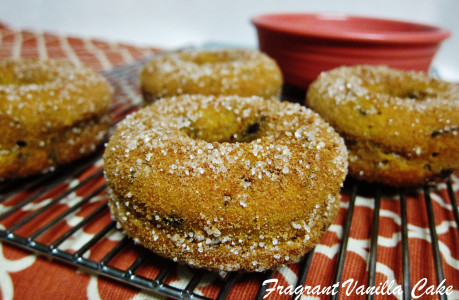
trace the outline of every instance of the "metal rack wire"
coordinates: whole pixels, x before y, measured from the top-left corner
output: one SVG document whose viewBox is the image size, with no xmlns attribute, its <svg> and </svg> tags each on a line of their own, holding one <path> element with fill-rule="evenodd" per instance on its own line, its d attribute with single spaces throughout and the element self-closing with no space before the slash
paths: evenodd
<svg viewBox="0 0 459 300">
<path fill-rule="evenodd" d="M 234 285 L 249 278 L 259 283 L 259 287 L 252 297 L 259 300 L 265 296 L 268 286 L 261 284 L 264 280 L 272 278 L 276 271 L 262 273 L 246 274 L 234 272 L 224 275 L 188 268 L 156 256 L 136 245 L 129 239 L 117 231 L 115 222 L 110 219 L 105 188 L 101 159 L 103 148 L 94 155 L 60 168 L 49 174 L 0 183 L 0 240 L 53 259 L 58 260 L 119 281 L 155 294 L 184 299 L 224 299 L 230 294 Z M 144 61 L 139 62 L 104 73 L 114 87 L 116 97 L 112 109 L 113 119 L 117 122 L 140 105 L 140 94 L 138 90 L 138 73 Z M 367 193 L 368 188 L 361 183 L 349 179 L 342 191 L 350 196 L 347 211 L 343 226 L 343 234 L 335 268 L 333 282 L 341 282 L 344 269 L 356 197 L 363 192 Z M 375 285 L 376 265 L 378 246 L 380 210 L 382 195 L 388 192 L 387 188 L 373 185 L 370 189 L 374 202 L 373 217 L 371 227 L 371 244 L 367 263 L 368 271 L 368 286 Z M 409 299 L 411 287 L 406 200 L 407 190 L 389 190 L 399 195 L 401 226 L 401 256 L 404 299 Z M 423 190 L 428 219 L 437 283 L 445 278 L 435 225 L 435 217 L 432 210 L 431 187 L 425 186 Z M 74 249 L 65 248 L 65 244 L 76 236 L 82 229 L 92 226 L 98 227 L 92 237 Z M 296 287 L 304 284 L 314 255 L 314 249 L 300 261 Z M 217 290 L 214 298 L 205 297 L 196 291 L 200 281 L 212 279 Z M 459 230 L 459 219 L 455 194 L 451 180 L 447 179 L 445 183 L 447 188 L 448 202 L 452 205 L 455 222 Z M 167 278 L 182 268 L 186 268 L 187 276 L 187 283 L 180 287 L 167 284 Z M 106 243 L 111 238 L 110 246 L 103 251 L 98 245 Z M 285 98 L 294 98 L 299 96 L 291 93 L 287 89 Z M 78 215 L 77 221 L 70 226 L 68 220 Z M 115 262 L 126 261 L 125 257 L 129 257 L 129 263 L 118 264 Z M 330 297 L 338 300 L 339 293 Z M 447 299 L 446 295 L 440 295 L 440 299 Z M 373 299 L 374 295 L 368 295 L 367 299 Z M 31 205 L 36 208 L 25 209 Z M 292 299 L 299 295 L 293 294 Z M 89 249 L 92 254 L 88 256 Z"/>
</svg>

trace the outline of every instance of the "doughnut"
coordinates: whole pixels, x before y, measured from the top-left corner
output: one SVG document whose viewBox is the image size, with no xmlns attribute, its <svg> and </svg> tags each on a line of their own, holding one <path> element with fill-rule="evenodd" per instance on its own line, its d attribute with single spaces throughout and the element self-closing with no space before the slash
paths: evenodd
<svg viewBox="0 0 459 300">
<path fill-rule="evenodd" d="M 104 170 L 110 197 L 109 206 L 113 217 L 124 231 L 137 242 L 161 256 L 199 268 L 222 271 L 262 271 L 295 261 L 318 243 L 337 213 L 340 199 L 339 191 L 347 172 L 347 152 L 341 137 L 316 114 L 300 105 L 260 97 L 181 95 L 161 99 L 131 115 L 121 122 L 108 142 L 104 155 Z"/>
<path fill-rule="evenodd" d="M 184 94 L 257 96 L 268 98 L 281 95 L 282 77 L 281 72 L 275 61 L 259 51 L 244 49 L 225 49 L 223 50 L 191 50 L 164 54 L 156 57 L 146 64 L 142 70 L 140 77 L 142 93 L 146 102 L 150 103 L 162 97 Z"/>
<path fill-rule="evenodd" d="M 437 79 L 420 72 L 395 70 L 384 66 L 363 66 L 342 67 L 323 73 L 310 85 L 306 98 L 306 105 L 316 111 L 340 133 L 345 140 L 349 153 L 349 174 L 357 179 L 395 186 L 418 186 L 430 181 L 435 181 L 453 172 L 459 165 L 459 89 L 458 85 Z"/>
<path fill-rule="evenodd" d="M 94 151 L 97 145 L 101 143 L 106 137 L 107 130 L 111 122 L 108 110 L 111 100 L 111 88 L 105 79 L 87 67 L 76 65 L 66 60 L 36 60 L 32 59 L 16 60 L 9 59 L 0 61 L 0 127 L 2 131 L 0 138 L 0 179 L 22 177 L 52 170 L 58 165 L 70 162 Z"/>
</svg>

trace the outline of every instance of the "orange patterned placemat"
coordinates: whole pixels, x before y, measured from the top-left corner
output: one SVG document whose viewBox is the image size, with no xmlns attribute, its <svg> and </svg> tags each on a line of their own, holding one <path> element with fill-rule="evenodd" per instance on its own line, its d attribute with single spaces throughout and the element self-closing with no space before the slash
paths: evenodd
<svg viewBox="0 0 459 300">
<path fill-rule="evenodd" d="M 57 58 L 64 58 L 87 65 L 99 71 L 106 70 L 141 59 L 159 52 L 158 48 L 138 47 L 126 44 L 109 42 L 87 38 L 83 38 L 61 35 L 45 32 L 25 30 L 16 30 L 0 22 L 0 59 L 11 58 L 36 58 L 40 59 Z"/>
<path fill-rule="evenodd" d="M 251 299 L 255 298 L 278 299 L 291 299 L 293 290 L 304 292 L 303 299 L 329 299 L 340 286 L 339 299 L 363 299 L 373 292 L 376 299 L 407 299 L 419 296 L 423 299 L 438 299 L 441 293 L 451 299 L 459 299 L 459 228 L 453 212 L 458 210 L 452 201 L 459 196 L 459 179 L 453 174 L 450 181 L 426 188 L 403 191 L 376 188 L 350 181 L 343 190 L 339 216 L 310 256 L 267 274 L 235 274 L 222 278 L 217 274 L 207 272 L 201 275 L 191 291 L 192 296 L 214 299 L 223 294 L 229 299 Z M 145 278 L 162 278 L 161 283 L 179 291 L 190 286 L 197 272 L 150 254 L 134 244 L 117 231 L 108 214 L 101 159 L 97 157 L 84 166 L 77 165 L 73 174 L 43 191 L 43 184 L 20 189 L 14 194 L 3 197 L 0 186 L 0 230 L 10 230 L 18 237 L 34 237 L 35 241 L 49 245 L 65 254 L 75 255 L 83 260 L 99 262 L 104 260 L 118 244 L 121 250 L 106 262 L 114 269 L 130 271 Z M 109 279 L 97 272 L 93 273 L 64 264 L 56 259 L 50 260 L 3 242 L 0 246 L 0 295 L 2 300 L 39 298 L 50 299 L 145 299 L 157 297 L 130 285 Z M 100 71 L 127 64 L 157 53 L 157 49 L 138 47 L 89 39 L 69 37 L 47 33 L 12 29 L 0 23 L 0 58 L 14 57 L 67 58 L 84 63 Z M 115 89 L 114 115 L 120 117 L 130 110 L 127 104 L 137 105 L 140 98 L 138 87 L 138 64 L 123 81 L 112 73 L 105 72 Z M 81 227 L 69 237 L 61 239 L 66 233 L 96 211 L 95 221 Z M 435 263 L 438 257 L 448 294 L 443 293 Z M 50 221 L 66 213 L 69 207 L 79 207 L 45 230 L 41 231 Z M 106 229 L 107 233 L 88 249 L 80 250 L 100 232 Z M 376 245 L 372 245 L 374 224 L 373 213 L 378 211 L 378 225 Z M 407 273 L 410 279 L 409 291 L 413 295 L 401 295 Z M 429 225 L 434 226 L 439 247 L 432 247 L 432 237 Z M 10 209 L 32 196 L 33 200 L 12 213 Z M 265 278 L 271 283 L 262 294 L 258 294 Z M 402 265 L 404 254 L 409 258 L 408 272 Z M 375 290 L 369 289 L 369 276 L 373 277 Z M 57 174 L 46 178 L 45 183 L 56 181 Z M 347 240 L 346 252 L 340 251 L 343 240 Z M 408 238 L 405 251 L 403 236 L 404 228 Z M 338 271 L 342 272 L 337 286 L 334 281 Z M 406 204 L 406 218 L 402 217 L 403 213 L 401 203 Z M 17 225 L 27 217 L 31 220 L 22 226 Z M 166 274 L 161 273 L 167 266 L 171 271 Z M 429 212 L 433 212 L 433 218 L 429 224 Z M 33 215 L 45 209 L 48 213 Z M 375 206 L 379 199 L 380 207 Z"/>
</svg>

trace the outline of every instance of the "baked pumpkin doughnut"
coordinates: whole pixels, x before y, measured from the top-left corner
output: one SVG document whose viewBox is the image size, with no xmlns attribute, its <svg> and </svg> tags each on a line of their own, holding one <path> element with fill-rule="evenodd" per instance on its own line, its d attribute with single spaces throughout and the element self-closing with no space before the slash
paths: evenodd
<svg viewBox="0 0 459 300">
<path fill-rule="evenodd" d="M 206 269 L 232 271 L 236 270 L 261 271 L 294 261 L 318 243 L 339 209 L 340 188 L 347 172 L 347 153 L 342 138 L 316 114 L 301 105 L 256 97 L 183 95 L 175 97 L 164 98 L 127 117 L 118 127 L 109 141 L 104 154 L 105 175 L 110 193 L 109 205 L 114 218 L 128 235 L 154 252 L 179 262 Z"/>
<path fill-rule="evenodd" d="M 168 53 L 158 56 L 144 66 L 140 78 L 142 91 L 146 102 L 152 102 L 162 97 L 184 94 L 223 95 L 255 96 L 267 97 L 280 96 L 282 81 L 281 72 L 275 61 L 264 54 L 255 50 L 235 49 L 226 49 L 224 50 L 192 50 Z"/>
<path fill-rule="evenodd" d="M 2 60 L 0 64 L 0 127 L 2 131 L 0 138 L 0 179 L 25 176 L 48 171 L 58 165 L 72 161 L 94 151 L 97 145 L 104 140 L 111 121 L 108 110 L 111 100 L 111 89 L 106 80 L 90 69 L 82 66 L 77 66 L 67 60 Z"/>
<path fill-rule="evenodd" d="M 380 66 L 355 66 L 351 67 L 341 67 L 321 74 L 309 88 L 307 95 L 307 105 L 316 111 L 344 137 L 349 153 L 349 174 L 362 180 L 379 182 L 396 186 L 409 186 L 418 185 L 453 172 L 459 165 L 459 87 L 454 84 L 436 79 L 419 72 L 402 71 Z"/>
</svg>

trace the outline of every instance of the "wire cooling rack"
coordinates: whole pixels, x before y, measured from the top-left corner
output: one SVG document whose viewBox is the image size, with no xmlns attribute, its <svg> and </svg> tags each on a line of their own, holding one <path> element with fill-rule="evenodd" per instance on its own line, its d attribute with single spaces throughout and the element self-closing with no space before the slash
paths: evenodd
<svg viewBox="0 0 459 300">
<path fill-rule="evenodd" d="M 159 257 L 136 245 L 116 228 L 116 222 L 112 221 L 109 214 L 101 157 L 103 148 L 86 158 L 58 169 L 53 173 L 0 183 L 0 240 L 48 257 L 119 281 L 157 295 L 185 299 L 225 299 L 238 286 L 247 281 L 255 282 L 257 288 L 246 292 L 243 298 L 262 299 L 270 286 L 262 284 L 275 276 L 275 270 L 264 273 L 242 273 L 234 272 L 222 274 L 189 268 Z M 347 180 L 342 192 L 347 211 L 342 224 L 343 231 L 333 273 L 333 283 L 341 282 L 344 271 L 350 233 L 354 218 L 354 206 L 357 198 L 362 195 L 373 200 L 373 216 L 371 224 L 366 224 L 371 228 L 369 253 L 367 263 L 367 286 L 375 286 L 376 282 L 380 211 L 382 201 L 386 201 L 385 195 L 391 195 L 391 199 L 396 199 L 401 222 L 400 257 L 403 299 L 410 299 L 410 292 L 413 283 L 410 277 L 410 265 L 407 211 L 407 200 L 412 190 L 394 189 Z M 111 109 L 115 123 L 142 105 L 138 85 L 138 73 L 145 61 L 140 61 L 104 73 L 115 89 L 115 100 Z M 437 284 L 446 279 L 439 244 L 432 205 L 432 190 L 438 187 L 425 185 L 420 192 L 424 199 L 428 222 L 433 262 Z M 452 207 L 455 226 L 459 230 L 459 220 L 454 179 L 448 178 L 443 183 L 447 193 L 442 193 L 443 201 Z M 304 285 L 314 256 L 314 249 L 298 262 L 298 270 L 295 288 Z M 303 93 L 287 87 L 284 91 L 284 99 L 294 101 L 304 99 Z M 211 297 L 203 295 L 198 288 L 205 282 L 211 282 Z M 182 279 L 179 285 L 170 283 L 169 278 L 179 273 Z M 329 296 L 336 300 L 340 294 L 339 286 L 336 294 Z M 447 299 L 447 295 L 437 295 L 441 299 Z M 367 295 L 367 299 L 373 299 L 375 295 Z M 293 293 L 292 299 L 300 295 Z M 86 236 L 82 231 L 92 233 Z"/>
</svg>

